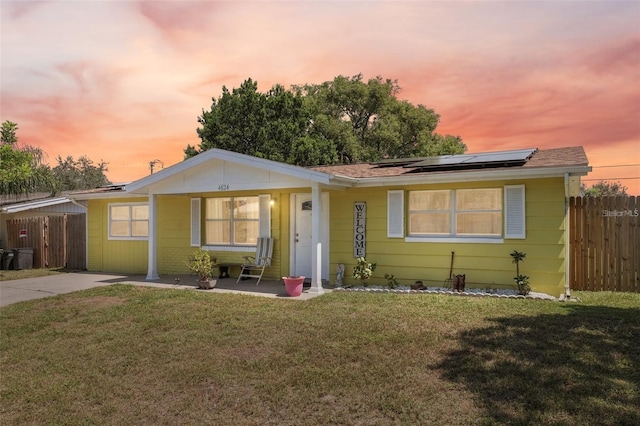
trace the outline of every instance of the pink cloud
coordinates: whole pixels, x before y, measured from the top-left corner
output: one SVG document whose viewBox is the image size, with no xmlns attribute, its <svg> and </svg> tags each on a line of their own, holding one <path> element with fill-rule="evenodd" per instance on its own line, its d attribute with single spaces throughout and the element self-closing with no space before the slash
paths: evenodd
<svg viewBox="0 0 640 426">
<path fill-rule="evenodd" d="M 26 143 L 42 146 L 52 157 L 84 154 L 110 162 L 110 176 L 114 181 L 133 180 L 148 173 L 148 161 L 158 158 L 167 165 L 181 160 L 184 146 L 198 143 L 196 117 L 220 95 L 222 85 L 235 88 L 250 76 L 264 92 L 274 84 L 321 83 L 338 75 L 393 78 L 400 82 L 402 99 L 434 109 L 442 117 L 437 132 L 460 135 L 472 151 L 509 148 L 584 145 L 592 162 L 622 163 L 631 157 L 638 164 L 640 100 L 640 33 L 636 19 L 640 6 L 632 2 L 583 3 L 469 2 L 452 5 L 444 2 L 138 2 L 2 2 L 3 44 L 1 94 L 2 118 L 20 123 L 19 137 Z"/>
<path fill-rule="evenodd" d="M 8 1 L 4 4 L 7 7 L 9 16 L 13 19 L 18 19 L 26 15 L 27 15 L 41 6 L 47 3 L 46 1 L 31 0 L 33 1 Z"/>
</svg>

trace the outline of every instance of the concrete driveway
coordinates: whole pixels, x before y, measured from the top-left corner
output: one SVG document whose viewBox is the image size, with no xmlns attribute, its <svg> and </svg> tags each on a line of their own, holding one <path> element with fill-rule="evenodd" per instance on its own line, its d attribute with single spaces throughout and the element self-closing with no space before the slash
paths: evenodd
<svg viewBox="0 0 640 426">
<path fill-rule="evenodd" d="M 43 298 L 88 289 L 99 286 L 109 285 L 120 280 L 126 279 L 126 275 L 115 275 L 84 273 L 67 273 L 33 278 L 5 281 L 0 281 L 0 306 L 4 306 L 23 301 Z"/>
<path fill-rule="evenodd" d="M 307 287 L 300 296 L 291 298 L 287 296 L 281 281 L 262 280 L 259 286 L 255 284 L 255 280 L 243 281 L 237 284 L 235 278 L 218 279 L 218 285 L 212 290 L 196 290 L 196 282 L 194 276 L 163 276 L 158 280 L 146 281 L 144 275 L 126 275 L 79 272 L 8 281 L 0 281 L 0 307 L 23 301 L 37 299 L 118 283 L 166 288 L 209 292 L 214 293 L 236 293 L 275 298 L 285 298 L 295 300 L 307 300 L 318 295 L 309 293 Z"/>
</svg>

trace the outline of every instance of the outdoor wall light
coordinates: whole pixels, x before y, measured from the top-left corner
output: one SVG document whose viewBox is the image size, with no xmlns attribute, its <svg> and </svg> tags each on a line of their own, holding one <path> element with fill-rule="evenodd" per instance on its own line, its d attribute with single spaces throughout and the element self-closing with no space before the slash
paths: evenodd
<svg viewBox="0 0 640 426">
<path fill-rule="evenodd" d="M 278 198 L 273 198 L 271 199 L 270 199 L 269 203 L 272 208 L 276 203 L 277 199 Z"/>
</svg>

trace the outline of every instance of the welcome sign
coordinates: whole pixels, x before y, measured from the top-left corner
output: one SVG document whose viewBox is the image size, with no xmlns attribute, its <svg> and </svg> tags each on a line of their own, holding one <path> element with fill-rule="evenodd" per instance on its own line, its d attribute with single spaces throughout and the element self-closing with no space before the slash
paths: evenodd
<svg viewBox="0 0 640 426">
<path fill-rule="evenodd" d="M 354 257 L 366 257 L 366 252 L 365 248 L 366 244 L 366 202 L 354 202 Z"/>
</svg>

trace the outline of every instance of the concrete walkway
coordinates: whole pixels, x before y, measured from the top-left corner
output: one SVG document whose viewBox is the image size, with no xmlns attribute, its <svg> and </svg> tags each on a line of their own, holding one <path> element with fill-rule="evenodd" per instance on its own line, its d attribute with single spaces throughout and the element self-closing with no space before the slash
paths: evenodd
<svg viewBox="0 0 640 426">
<path fill-rule="evenodd" d="M 293 298 L 288 296 L 281 281 L 261 281 L 260 285 L 255 284 L 256 280 L 241 281 L 237 285 L 234 278 L 218 279 L 216 287 L 211 290 L 198 290 L 195 277 L 187 275 L 178 275 L 164 276 L 159 280 L 147 281 L 143 275 L 125 275 L 81 272 L 77 273 L 67 273 L 34 278 L 6 281 L 0 281 L 0 307 L 23 301 L 43 298 L 103 286 L 119 283 L 170 289 L 196 291 L 212 293 L 234 293 L 295 300 L 307 300 L 319 294 L 309 293 L 309 289 L 305 288 L 302 294 L 298 297 Z"/>
</svg>

